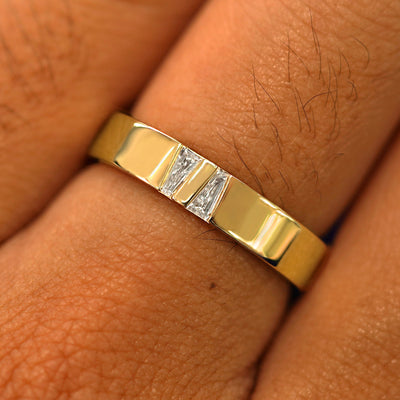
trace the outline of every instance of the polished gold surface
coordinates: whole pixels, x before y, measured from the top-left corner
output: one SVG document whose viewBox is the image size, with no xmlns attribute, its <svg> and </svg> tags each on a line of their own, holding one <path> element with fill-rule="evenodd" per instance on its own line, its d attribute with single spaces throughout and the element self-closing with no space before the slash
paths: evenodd
<svg viewBox="0 0 400 400">
<path fill-rule="evenodd" d="M 117 166 L 149 184 L 156 189 L 160 188 L 171 164 L 182 145 L 175 140 L 139 122 L 132 119 L 127 119 L 125 115 L 121 114 L 115 114 L 105 126 L 102 131 L 102 135 L 99 135 L 93 144 L 90 152 L 92 156 L 106 162 Z"/>
<path fill-rule="evenodd" d="M 183 206 L 188 207 L 200 217 L 208 221 L 233 238 L 279 272 L 300 289 L 305 289 L 316 268 L 321 261 L 326 250 L 326 246 L 320 239 L 278 207 L 236 178 L 218 170 L 215 164 L 195 154 L 189 155 L 183 163 L 181 151 L 186 148 L 173 138 L 126 115 L 118 113 L 111 117 L 92 145 L 90 155 L 104 162 L 115 166 L 135 176 L 161 192 L 167 178 L 175 182 L 171 198 Z"/>
<path fill-rule="evenodd" d="M 223 231 L 234 238 L 240 243 L 261 257 L 266 261 L 274 266 L 276 266 L 299 232 L 301 228 L 295 221 L 285 214 L 276 206 L 271 203 L 245 184 L 236 178 L 232 177 L 229 183 L 224 196 L 221 201 L 212 218 L 211 222 Z"/>
<path fill-rule="evenodd" d="M 168 137 L 150 129 L 140 124 L 135 124 L 134 129 L 131 130 L 126 140 L 116 155 L 115 159 L 115 163 L 125 170 L 146 182 L 155 188 L 160 188 L 165 176 L 172 161 L 181 147 L 179 143 Z"/>
<path fill-rule="evenodd" d="M 121 114 L 117 113 L 112 116 L 102 128 L 102 134 L 97 136 L 90 149 L 90 154 L 94 157 L 108 163 L 113 164 L 115 163 L 115 157 L 117 153 L 121 148 L 126 140 L 130 132 L 134 127 L 137 122 L 131 118 L 127 118 Z"/>
<path fill-rule="evenodd" d="M 181 185 L 173 195 L 173 199 L 182 205 L 186 206 L 198 193 L 205 185 L 216 171 L 217 168 L 216 165 L 207 160 L 203 160 L 195 170 L 187 177 L 185 182 Z"/>
</svg>

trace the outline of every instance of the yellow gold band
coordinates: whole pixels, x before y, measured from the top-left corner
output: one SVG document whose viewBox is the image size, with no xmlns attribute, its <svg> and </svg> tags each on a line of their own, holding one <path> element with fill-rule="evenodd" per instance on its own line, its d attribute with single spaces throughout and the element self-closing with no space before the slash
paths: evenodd
<svg viewBox="0 0 400 400">
<path fill-rule="evenodd" d="M 213 224 L 262 259 L 300 289 L 304 290 L 322 259 L 327 247 L 320 239 L 274 204 L 269 201 L 245 184 L 167 135 L 124 114 L 118 113 L 113 115 L 96 138 L 90 150 L 90 155 L 104 162 L 115 166 L 147 183 L 168 197 L 174 200 L 207 222 Z"/>
</svg>

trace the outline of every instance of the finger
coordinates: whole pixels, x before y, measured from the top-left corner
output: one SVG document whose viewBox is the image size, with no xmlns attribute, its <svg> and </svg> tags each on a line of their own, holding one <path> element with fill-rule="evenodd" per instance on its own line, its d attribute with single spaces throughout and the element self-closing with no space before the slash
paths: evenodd
<svg viewBox="0 0 400 400">
<path fill-rule="evenodd" d="M 400 287 L 399 270 L 400 250 L 398 245 L 400 217 L 400 188 L 398 184 L 400 177 L 400 141 L 398 137 L 387 158 L 362 195 L 341 231 L 329 262 L 313 288 L 293 312 L 266 360 L 253 399 L 342 399 L 346 400 L 400 398 L 400 337 Z"/>
<path fill-rule="evenodd" d="M 0 2 L 0 79 L 2 90 L 0 100 L 0 170 L 0 242 L 9 236 L 36 214 L 56 191 L 80 165 L 93 133 L 103 121 L 111 110 L 134 98 L 184 25 L 202 1 L 198 0 L 183 1 L 179 0 L 142 2 L 134 1 L 87 0 L 65 1 L 31 1 L 20 0 Z"/>
<path fill-rule="evenodd" d="M 26 398 L 34 387 L 37 399 L 72 393 L 77 393 L 76 398 L 118 399 L 122 397 L 140 399 L 176 398 L 181 399 L 244 399 L 252 386 L 258 357 L 283 312 L 288 287 L 276 274 L 265 269 L 260 261 L 203 225 L 202 221 L 185 213 L 148 187 L 106 166 L 96 165 L 79 176 L 48 211 L 35 224 L 6 243 L 0 255 L 0 398 Z"/>
<path fill-rule="evenodd" d="M 325 2 L 312 1 L 309 8 L 303 1 L 281 1 L 255 2 L 218 0 L 179 46 L 153 82 L 134 112 L 135 117 L 174 134 L 179 140 L 200 151 L 248 183 L 318 232 L 325 231 L 343 209 L 363 179 L 399 118 L 400 98 L 391 94 L 400 90 L 398 33 L 400 28 L 398 3 L 384 2 L 378 6 L 381 19 L 375 23 L 370 21 L 375 11 L 370 2 L 341 0 L 334 10 Z"/>
<path fill-rule="evenodd" d="M 250 392 L 258 359 L 275 329 L 286 305 L 288 286 L 274 274 L 266 272 L 259 261 L 207 229 L 202 223 L 140 183 L 103 166 L 96 166 L 78 178 L 44 217 L 9 244 L 3 251 L 3 262 L 6 266 L 17 253 L 20 260 L 3 272 L 3 296 L 15 299 L 28 298 L 27 292 L 39 287 L 29 306 L 38 311 L 33 321 L 23 301 L 15 300 L 10 312 L 16 316 L 11 323 L 4 322 L 5 337 L 17 326 L 16 340 L 3 344 L 4 354 L 24 343 L 23 351 L 16 360 L 3 365 L 5 382 L 34 375 L 49 362 L 48 354 L 59 354 L 64 368 L 62 374 L 52 367 L 50 377 L 44 375 L 39 387 L 42 391 L 48 383 L 64 392 L 74 385 L 96 394 L 105 380 L 128 396 L 139 398 L 177 397 L 182 398 L 244 398 Z M 370 164 L 397 117 L 397 100 L 386 94 L 399 84 L 393 52 L 397 45 L 390 30 L 366 21 L 372 12 L 366 3 L 362 19 L 351 13 L 345 20 L 334 10 L 321 10 L 318 2 L 312 10 L 314 28 L 316 15 L 322 15 L 344 35 L 337 37 L 328 30 L 318 33 L 321 52 L 337 51 L 338 45 L 354 49 L 345 40 L 353 34 L 368 45 L 372 54 L 367 73 L 361 51 L 345 55 L 359 55 L 352 62 L 352 78 L 357 78 L 359 93 L 356 103 L 346 99 L 347 92 L 338 84 L 338 98 L 328 106 L 319 103 L 314 112 L 319 128 L 315 136 L 305 130 L 307 108 L 305 95 L 319 84 L 319 58 L 306 51 L 314 42 L 309 12 L 301 2 L 295 5 L 297 19 L 281 2 L 271 3 L 267 13 L 256 7 L 244 11 L 245 3 L 224 0 L 210 4 L 145 96 L 137 111 L 141 118 L 183 141 L 254 187 L 262 178 L 266 195 L 291 211 L 311 228 L 321 232 L 336 218 Z M 295 51 L 311 65 L 318 65 L 309 79 L 306 69 L 298 67 L 295 94 L 282 79 L 284 66 L 280 66 L 274 43 L 280 33 L 286 37 L 287 25 L 298 34 Z M 325 112 L 340 103 L 342 134 L 328 137 L 333 121 Z M 271 89 L 257 67 L 269 61 L 277 65 Z M 35 321 L 49 321 L 49 307 L 59 317 L 43 327 Z M 258 118 L 272 115 L 278 132 Z M 302 127 L 300 132 L 296 103 L 301 96 L 305 110 L 299 105 Z M 280 112 L 258 82 L 279 101 Z M 256 128 L 252 104 L 260 100 Z M 388 39 L 383 46 L 375 44 L 375 38 L 385 34 Z M 74 327 L 67 340 L 61 336 L 71 323 Z M 219 41 L 207 47 L 201 45 L 215 36 Z M 379 85 L 373 82 L 385 71 L 387 75 Z M 229 16 L 229 24 L 220 26 L 222 15 Z M 373 119 L 371 110 L 379 109 L 382 114 Z M 379 2 L 383 15 L 391 9 Z M 21 367 L 18 362 L 28 357 L 32 360 Z M 236 30 L 234 21 L 240 21 L 241 31 Z M 80 345 L 69 346 L 78 336 Z M 30 386 L 15 389 L 23 394 Z M 47 348 L 47 352 L 38 353 L 37 348 Z M 10 287 L 11 280 L 18 282 L 18 286 Z M 265 166 L 270 172 L 268 186 Z M 369 88 L 375 96 L 367 96 Z M 177 74 L 172 76 L 173 64 Z M 317 188 L 315 170 L 319 179 Z"/>
</svg>

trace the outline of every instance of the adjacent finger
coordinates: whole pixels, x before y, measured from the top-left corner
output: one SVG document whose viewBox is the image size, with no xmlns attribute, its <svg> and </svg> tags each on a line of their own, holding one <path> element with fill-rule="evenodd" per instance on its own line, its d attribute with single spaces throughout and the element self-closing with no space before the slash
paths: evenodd
<svg viewBox="0 0 400 400">
<path fill-rule="evenodd" d="M 400 277 L 399 273 L 400 261 L 399 235 L 400 215 L 400 188 L 398 184 L 400 177 L 400 141 L 398 137 L 386 160 L 360 198 L 341 231 L 329 262 L 310 292 L 295 309 L 265 361 L 253 399 L 344 399 L 400 399 Z"/>
<path fill-rule="evenodd" d="M 0 2 L 0 80 L 1 84 L 0 105 L 0 242 L 9 236 L 36 214 L 57 190 L 81 164 L 87 147 L 95 131 L 112 109 L 123 105 L 134 98 L 184 25 L 185 25 L 202 0 L 138 1 L 82 0 L 66 1 L 19 0 Z"/>
</svg>

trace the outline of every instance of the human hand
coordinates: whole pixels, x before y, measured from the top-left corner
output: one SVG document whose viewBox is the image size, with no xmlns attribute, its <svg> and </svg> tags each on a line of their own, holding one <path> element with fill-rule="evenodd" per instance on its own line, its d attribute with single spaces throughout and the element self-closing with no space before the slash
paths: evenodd
<svg viewBox="0 0 400 400">
<path fill-rule="evenodd" d="M 134 116 L 167 132 L 258 190 L 318 234 L 325 233 L 346 209 L 389 138 L 400 116 L 399 3 L 389 0 L 373 3 L 365 0 L 329 2 L 213 0 L 204 6 L 151 80 L 150 75 L 201 1 L 27 1 L 22 0 L 0 4 L 2 60 L 0 74 L 2 89 L 0 232 L 3 243 L 0 253 L 1 286 L 0 343 L 0 397 L 30 399 L 163 399 L 394 399 L 400 396 L 399 373 L 400 333 L 399 274 L 399 141 L 394 139 L 382 163 L 348 215 L 328 261 L 308 293 L 300 300 L 271 345 L 271 340 L 287 310 L 290 285 L 254 257 L 147 186 L 104 165 L 82 166 L 87 149 L 99 126 L 113 109 L 135 99 Z"/>
</svg>

